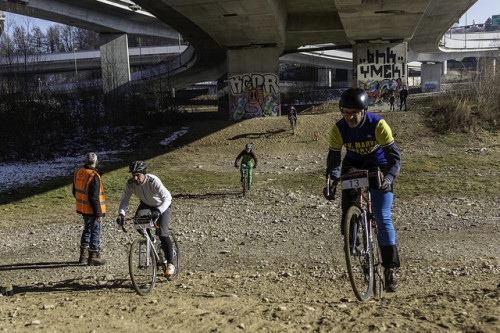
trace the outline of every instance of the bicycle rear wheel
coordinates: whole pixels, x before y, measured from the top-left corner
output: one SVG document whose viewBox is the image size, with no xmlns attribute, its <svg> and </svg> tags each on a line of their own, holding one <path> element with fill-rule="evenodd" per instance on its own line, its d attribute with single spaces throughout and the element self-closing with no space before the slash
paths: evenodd
<svg viewBox="0 0 500 333">
<path fill-rule="evenodd" d="M 374 264 L 373 262 L 374 272 L 374 287 L 375 297 L 378 299 L 384 299 L 384 290 L 385 288 L 384 283 L 384 279 L 381 253 L 378 241 L 378 232 L 375 221 L 373 221 L 372 226 L 373 234 L 372 232 L 373 238 L 372 244 L 373 254 L 373 258 Z"/>
<path fill-rule="evenodd" d="M 139 295 L 146 296 L 154 289 L 157 271 L 156 260 L 151 249 L 148 256 L 147 249 L 147 243 L 146 239 L 137 239 L 130 245 L 129 260 L 129 271 L 133 287 Z"/>
<path fill-rule="evenodd" d="M 172 280 L 176 279 L 179 275 L 180 270 L 181 266 L 180 259 L 180 251 L 177 239 L 173 231 L 171 230 L 170 229 L 169 235 L 172 241 L 173 253 L 173 262 L 175 266 L 175 273 L 167 278 L 169 281 Z"/>
<path fill-rule="evenodd" d="M 364 222 L 364 214 L 359 207 L 353 206 L 348 209 L 345 219 L 344 228 L 344 249 L 346 260 L 347 270 L 353 290 L 357 298 L 362 301 L 366 301 L 370 298 L 372 291 L 374 278 L 373 261 L 373 254 L 371 244 L 367 235 L 366 226 Z"/>
</svg>

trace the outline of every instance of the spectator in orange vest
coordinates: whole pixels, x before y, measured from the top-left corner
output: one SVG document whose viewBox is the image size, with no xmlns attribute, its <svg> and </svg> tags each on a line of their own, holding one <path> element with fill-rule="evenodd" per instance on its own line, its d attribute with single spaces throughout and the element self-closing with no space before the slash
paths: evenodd
<svg viewBox="0 0 500 333">
<path fill-rule="evenodd" d="M 73 194 L 76 199 L 76 211 L 83 216 L 84 224 L 84 228 L 81 236 L 80 247 L 80 253 L 79 264 L 102 265 L 107 262 L 100 258 L 100 239 L 102 228 L 102 222 L 106 212 L 106 206 L 102 182 L 99 174 L 96 168 L 98 161 L 97 156 L 93 151 L 86 154 L 83 168 L 76 169 L 73 179 Z"/>
</svg>

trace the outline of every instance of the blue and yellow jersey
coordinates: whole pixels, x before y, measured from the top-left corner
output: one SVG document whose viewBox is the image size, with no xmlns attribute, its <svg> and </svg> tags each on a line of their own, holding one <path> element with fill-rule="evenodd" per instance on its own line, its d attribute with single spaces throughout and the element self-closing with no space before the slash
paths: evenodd
<svg viewBox="0 0 500 333">
<path fill-rule="evenodd" d="M 379 116 L 372 113 L 367 112 L 361 125 L 356 128 L 350 128 L 344 118 L 338 121 L 333 127 L 330 133 L 329 140 L 329 159 L 327 167 L 327 172 L 333 172 L 333 176 L 339 177 L 340 154 L 342 147 L 346 147 L 346 154 L 345 158 L 358 162 L 368 168 L 372 167 L 383 166 L 387 173 L 391 174 L 393 179 L 399 174 L 400 162 L 399 152 L 395 144 L 392 132 L 385 120 Z"/>
</svg>

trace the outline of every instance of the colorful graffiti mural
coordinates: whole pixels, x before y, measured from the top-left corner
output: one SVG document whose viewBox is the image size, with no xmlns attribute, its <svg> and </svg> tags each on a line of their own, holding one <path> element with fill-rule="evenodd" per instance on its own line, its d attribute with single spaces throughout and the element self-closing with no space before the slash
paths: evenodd
<svg viewBox="0 0 500 333">
<path fill-rule="evenodd" d="M 384 45 L 362 44 L 358 45 L 357 56 L 356 76 L 357 76 L 358 87 L 365 89 L 369 96 L 369 105 L 384 109 L 390 109 L 390 96 L 394 95 L 396 101 L 399 97 L 399 92 L 403 86 L 407 86 L 407 70 L 406 57 L 407 59 L 406 42 L 400 44 Z"/>
<path fill-rule="evenodd" d="M 249 74 L 237 75 L 229 77 L 229 100 L 230 118 L 235 120 L 262 117 L 279 116 L 279 79 L 278 75 L 270 73 L 253 73 Z"/>
<path fill-rule="evenodd" d="M 390 99 L 391 94 L 394 94 L 395 99 L 398 100 L 399 98 L 399 92 L 405 85 L 406 87 L 406 82 L 399 79 L 385 79 L 380 81 L 374 80 L 365 81 L 361 80 L 358 80 L 358 87 L 364 89 L 367 93 L 369 97 L 369 105 L 374 106 L 389 105 Z"/>
</svg>

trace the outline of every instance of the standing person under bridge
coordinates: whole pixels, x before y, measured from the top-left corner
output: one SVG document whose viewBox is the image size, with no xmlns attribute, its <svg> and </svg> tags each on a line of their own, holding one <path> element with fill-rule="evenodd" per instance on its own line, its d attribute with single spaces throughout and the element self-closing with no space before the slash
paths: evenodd
<svg viewBox="0 0 500 333">
<path fill-rule="evenodd" d="M 404 103 L 405 111 L 407 111 L 407 101 L 408 93 L 409 95 L 407 88 L 406 90 L 406 86 L 403 86 L 403 88 L 400 92 L 400 112 L 402 109 Z"/>
</svg>

